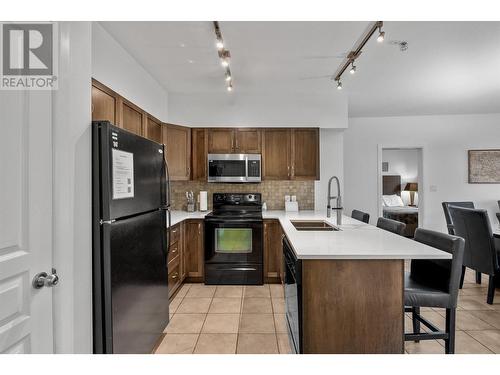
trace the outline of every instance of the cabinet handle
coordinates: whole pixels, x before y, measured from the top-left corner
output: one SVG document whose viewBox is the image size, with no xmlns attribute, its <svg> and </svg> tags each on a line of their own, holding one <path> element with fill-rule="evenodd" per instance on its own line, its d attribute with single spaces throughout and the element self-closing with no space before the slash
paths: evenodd
<svg viewBox="0 0 500 375">
<path fill-rule="evenodd" d="M 178 273 L 177 272 L 173 275 L 172 276 L 173 281 L 174 280 L 178 278 Z"/>
<path fill-rule="evenodd" d="M 290 177 L 290 167 L 288 164 L 287 169 L 287 176 Z"/>
</svg>

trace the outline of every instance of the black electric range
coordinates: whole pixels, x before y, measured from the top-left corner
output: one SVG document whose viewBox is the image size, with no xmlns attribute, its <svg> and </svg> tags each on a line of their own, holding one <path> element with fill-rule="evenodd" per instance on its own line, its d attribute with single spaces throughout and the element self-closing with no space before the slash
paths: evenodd
<svg viewBox="0 0 500 375">
<path fill-rule="evenodd" d="M 213 211 L 205 217 L 205 284 L 218 285 L 228 284 L 233 285 L 263 285 L 263 233 L 262 202 L 260 193 L 213 193 Z"/>
</svg>

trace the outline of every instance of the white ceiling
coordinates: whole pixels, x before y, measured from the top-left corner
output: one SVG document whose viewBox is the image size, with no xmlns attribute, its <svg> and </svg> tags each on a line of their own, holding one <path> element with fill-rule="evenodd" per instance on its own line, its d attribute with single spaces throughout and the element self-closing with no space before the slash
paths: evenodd
<svg viewBox="0 0 500 375">
<path fill-rule="evenodd" d="M 335 93 L 349 98 L 349 117 L 500 112 L 500 22 L 385 22 L 386 42 L 379 44 L 372 37 L 357 62 L 358 72 L 352 77 L 347 71 L 343 80 L 344 90 Z M 370 22 L 221 22 L 220 26 L 227 47 L 231 52 L 231 68 L 234 79 L 234 89 L 247 94 L 271 93 L 282 96 L 299 93 L 312 94 L 330 93 L 336 88 L 329 77 L 313 78 L 333 74 L 342 60 L 341 56 L 350 50 L 368 26 Z M 224 72 L 217 55 L 212 22 L 102 22 L 103 27 L 169 92 L 194 93 L 220 93 L 225 91 Z M 390 40 L 407 40 L 409 47 L 406 52 L 401 52 L 398 47 L 390 44 Z"/>
</svg>

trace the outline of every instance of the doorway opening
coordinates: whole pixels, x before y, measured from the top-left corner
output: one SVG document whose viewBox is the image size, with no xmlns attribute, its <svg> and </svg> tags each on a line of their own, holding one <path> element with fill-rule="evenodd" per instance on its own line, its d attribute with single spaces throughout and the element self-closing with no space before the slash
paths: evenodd
<svg viewBox="0 0 500 375">
<path fill-rule="evenodd" d="M 422 223 L 423 183 L 423 147 L 379 147 L 379 193 L 378 198 L 379 212 L 379 216 L 395 220 L 406 224 L 405 236 L 409 238 L 413 238 L 415 230 Z"/>
</svg>

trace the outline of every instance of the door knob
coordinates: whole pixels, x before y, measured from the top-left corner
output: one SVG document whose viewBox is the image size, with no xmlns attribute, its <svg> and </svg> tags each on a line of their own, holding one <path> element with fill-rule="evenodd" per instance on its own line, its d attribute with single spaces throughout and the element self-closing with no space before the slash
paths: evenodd
<svg viewBox="0 0 500 375">
<path fill-rule="evenodd" d="M 50 275 L 45 272 L 41 272 L 35 275 L 33 279 L 32 284 L 35 289 L 39 289 L 45 286 L 50 287 L 52 287 L 58 284 L 59 280 L 59 276 L 57 274 L 56 269 L 52 268 L 52 272 Z"/>
</svg>

